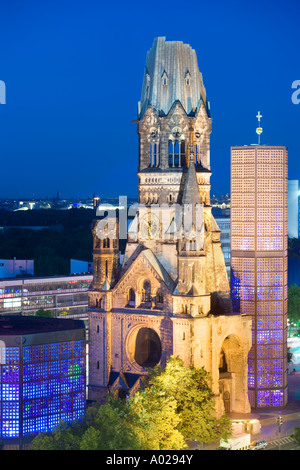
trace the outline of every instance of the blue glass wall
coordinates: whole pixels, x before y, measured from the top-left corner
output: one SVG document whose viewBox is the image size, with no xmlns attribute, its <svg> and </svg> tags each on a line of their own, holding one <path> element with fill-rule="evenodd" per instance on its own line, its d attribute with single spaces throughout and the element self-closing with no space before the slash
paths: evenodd
<svg viewBox="0 0 300 470">
<path fill-rule="evenodd" d="M 73 341 L 27 346 L 23 348 L 23 355 L 18 347 L 4 347 L 4 357 L 0 369 L 0 435 L 1 439 L 33 436 L 38 433 L 51 431 L 58 425 L 60 420 L 70 422 L 81 417 L 85 410 L 85 343 L 82 339 Z"/>
</svg>

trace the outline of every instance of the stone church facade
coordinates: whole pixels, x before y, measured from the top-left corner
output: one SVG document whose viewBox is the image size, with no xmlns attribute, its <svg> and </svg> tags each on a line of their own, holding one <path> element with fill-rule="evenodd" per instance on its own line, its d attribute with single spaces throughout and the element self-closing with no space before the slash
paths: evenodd
<svg viewBox="0 0 300 470">
<path fill-rule="evenodd" d="M 121 265 L 119 257 L 119 219 L 96 220 L 93 227 L 94 281 L 89 293 L 89 399 L 101 401 L 109 390 L 123 396 L 134 393 L 141 386 L 141 377 L 147 374 L 147 368 L 165 364 L 171 354 L 181 357 L 186 366 L 204 367 L 211 375 L 217 413 L 232 412 L 249 413 L 248 388 L 248 353 L 251 347 L 251 319 L 247 316 L 232 314 L 230 291 L 220 239 L 220 230 L 211 212 L 210 197 L 210 147 L 211 117 L 201 73 L 198 68 L 196 53 L 190 46 L 177 41 L 166 42 L 164 38 L 157 38 L 147 55 L 141 98 L 138 108 L 137 131 L 139 138 L 139 204 L 129 228 L 125 253 Z"/>
</svg>

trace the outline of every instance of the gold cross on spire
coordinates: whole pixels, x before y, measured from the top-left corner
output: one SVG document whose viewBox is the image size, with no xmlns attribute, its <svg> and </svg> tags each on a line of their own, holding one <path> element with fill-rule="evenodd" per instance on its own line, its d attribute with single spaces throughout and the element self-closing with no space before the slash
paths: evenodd
<svg viewBox="0 0 300 470">
<path fill-rule="evenodd" d="M 259 124 L 262 117 L 263 117 L 260 113 L 260 111 L 259 111 L 257 116 L 256 116 L 259 122 Z"/>
<path fill-rule="evenodd" d="M 260 127 L 260 121 L 262 117 L 259 110 L 257 117 L 259 125 L 259 127 L 256 128 L 256 132 L 258 135 L 258 145 L 260 145 L 260 133 L 261 135 L 263 131 L 262 127 Z"/>
</svg>

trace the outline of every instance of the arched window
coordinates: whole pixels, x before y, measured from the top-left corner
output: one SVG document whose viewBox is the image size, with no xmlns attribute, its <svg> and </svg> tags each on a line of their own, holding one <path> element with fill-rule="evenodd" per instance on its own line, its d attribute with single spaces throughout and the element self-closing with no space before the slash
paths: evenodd
<svg viewBox="0 0 300 470">
<path fill-rule="evenodd" d="M 168 153 L 169 157 L 168 156 L 169 162 L 169 167 L 172 167 L 173 165 L 173 160 L 174 146 L 174 142 L 170 140 L 169 143 L 168 149 Z"/>
<path fill-rule="evenodd" d="M 158 162 L 159 144 L 155 142 L 151 142 L 150 145 L 150 167 L 157 167 L 159 162 Z"/>
<path fill-rule="evenodd" d="M 180 165 L 181 167 L 185 167 L 186 166 L 185 149 L 185 141 L 183 140 L 181 140 L 180 145 Z"/>
<path fill-rule="evenodd" d="M 192 251 L 196 251 L 197 246 L 196 244 L 196 240 L 194 239 L 192 240 L 190 240 L 189 246 L 189 250 Z M 192 272 L 194 277 L 194 270 Z"/>
<path fill-rule="evenodd" d="M 198 162 L 198 146 L 196 143 L 195 148 L 195 152 L 194 150 L 195 154 L 195 163 L 197 166 Z"/>
<path fill-rule="evenodd" d="M 103 248 L 109 248 L 110 246 L 110 240 L 109 238 L 105 238 L 104 240 L 103 238 Z"/>
<path fill-rule="evenodd" d="M 185 166 L 185 141 L 176 139 L 177 140 L 169 140 L 169 144 L 168 151 L 169 157 L 168 159 L 169 163 L 169 167 L 181 167 Z"/>
<path fill-rule="evenodd" d="M 177 167 L 181 166 L 180 163 L 180 142 L 176 141 L 175 140 L 174 151 L 174 166 Z"/>
<path fill-rule="evenodd" d="M 147 280 L 145 280 L 143 284 L 142 293 L 142 301 L 145 302 L 150 302 L 151 300 L 151 285 L 149 281 Z"/>
<path fill-rule="evenodd" d="M 163 304 L 164 300 L 162 292 L 159 290 L 158 292 L 157 290 L 156 299 L 156 305 L 159 307 Z"/>
<path fill-rule="evenodd" d="M 227 364 L 225 354 L 223 348 L 220 353 L 219 360 L 219 373 L 223 373 L 228 371 L 227 366 Z"/>
<path fill-rule="evenodd" d="M 130 288 L 129 295 L 129 300 L 131 301 L 135 301 L 135 292 L 133 288 Z"/>
<path fill-rule="evenodd" d="M 133 306 L 135 306 L 135 292 L 133 288 L 130 288 L 128 295 L 128 305 Z"/>
</svg>

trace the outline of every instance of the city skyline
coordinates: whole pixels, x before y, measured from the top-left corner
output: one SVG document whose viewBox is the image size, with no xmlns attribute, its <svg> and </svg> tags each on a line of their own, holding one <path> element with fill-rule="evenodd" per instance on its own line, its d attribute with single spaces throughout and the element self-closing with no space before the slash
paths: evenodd
<svg viewBox="0 0 300 470">
<path fill-rule="evenodd" d="M 144 61 L 155 37 L 164 36 L 168 40 L 178 40 L 190 44 L 198 53 L 198 64 L 204 80 L 212 116 L 211 159 L 213 163 L 212 194 L 220 195 L 230 192 L 230 146 L 258 143 L 256 132 L 258 110 L 262 115 L 262 127 L 261 144 L 287 146 L 289 150 L 289 178 L 299 178 L 297 159 L 300 149 L 297 133 L 300 106 L 292 102 L 293 82 L 300 78 L 299 64 L 296 59 L 299 36 L 297 25 L 299 6 L 295 1 L 279 2 L 253 2 L 242 5 L 235 1 L 226 2 L 216 1 L 209 5 L 194 3 L 193 8 L 196 26 L 192 22 L 189 8 L 185 10 L 179 2 L 165 2 L 159 6 L 160 14 L 133 1 L 129 6 L 117 1 L 112 5 L 89 1 L 42 2 L 30 1 L 23 4 L 2 3 L 3 26 L 0 33 L 0 39 L 2 46 L 0 80 L 6 84 L 6 104 L 0 107 L 0 146 L 2 174 L 0 197 L 47 197 L 59 191 L 62 197 L 88 197 L 95 193 L 101 197 L 137 196 L 137 184 L 138 138 L 133 121 L 137 118 L 137 104 L 141 97 Z"/>
</svg>

